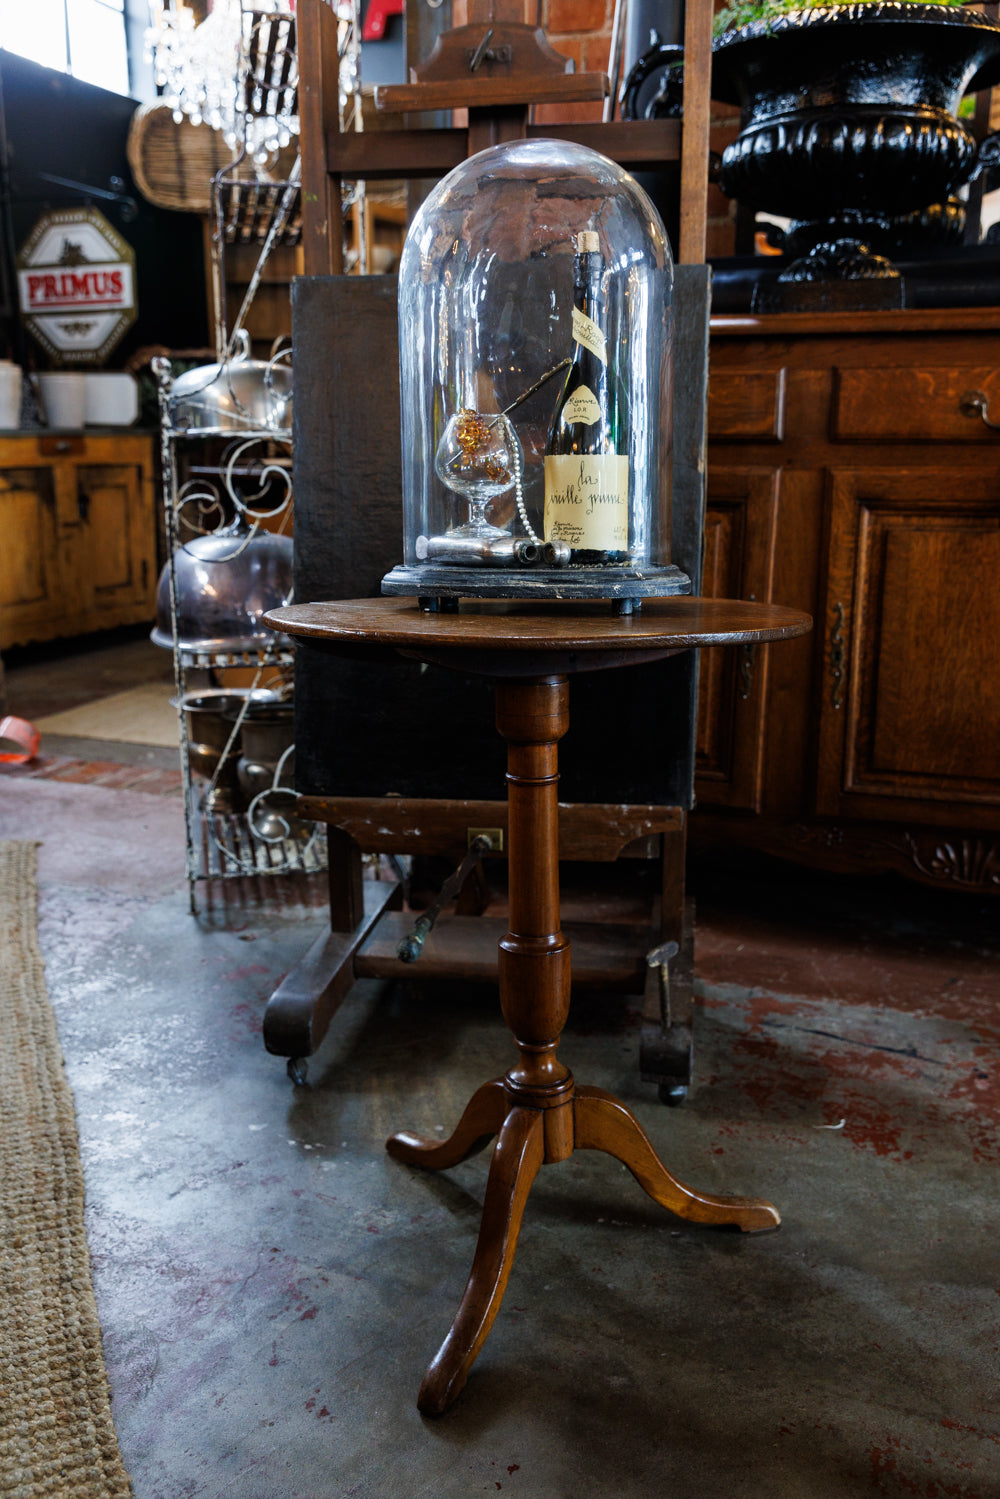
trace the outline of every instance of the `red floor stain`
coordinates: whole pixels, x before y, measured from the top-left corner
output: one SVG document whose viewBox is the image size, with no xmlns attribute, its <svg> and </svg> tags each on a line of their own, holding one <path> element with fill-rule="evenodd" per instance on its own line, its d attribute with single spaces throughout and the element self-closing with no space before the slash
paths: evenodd
<svg viewBox="0 0 1000 1499">
<path fill-rule="evenodd" d="M 182 794 L 182 776 L 180 770 L 167 770 L 147 766 L 124 764 L 114 761 L 87 761 L 65 756 L 39 756 L 24 765 L 0 764 L 0 774 L 25 779 L 47 779 L 76 784 L 92 784 L 121 789 L 140 791 L 159 796 L 178 796 Z"/>
<path fill-rule="evenodd" d="M 888 1434 L 881 1444 L 873 1444 L 868 1451 L 872 1487 L 882 1493 L 915 1495 L 920 1499 L 986 1499 L 986 1494 L 975 1479 L 976 1488 L 970 1487 L 966 1474 L 973 1471 L 974 1464 L 955 1455 L 928 1451 L 915 1451 L 899 1437 Z M 956 1470 L 953 1474 L 941 1473 L 944 1466 Z M 917 1468 L 936 1471 L 915 1472 Z"/>
<path fill-rule="evenodd" d="M 981 1163 L 1000 1160 L 1000 1034 L 935 1018 L 843 1004 L 777 996 L 756 990 L 740 994 L 707 992 L 701 1002 L 704 1012 L 725 1031 L 724 1067 L 707 1080 L 712 1090 L 730 1094 L 729 1117 L 721 1132 L 740 1130 L 751 1114 L 755 1125 L 802 1123 L 804 1134 L 811 1128 L 842 1125 L 843 1137 L 854 1146 L 904 1163 L 929 1148 L 941 1133 L 961 1131 L 973 1158 Z"/>
</svg>

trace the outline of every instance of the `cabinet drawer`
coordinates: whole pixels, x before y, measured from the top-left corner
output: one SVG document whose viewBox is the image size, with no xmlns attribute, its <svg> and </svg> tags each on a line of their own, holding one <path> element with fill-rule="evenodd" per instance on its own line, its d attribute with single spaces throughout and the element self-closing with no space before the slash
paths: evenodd
<svg viewBox="0 0 1000 1499">
<path fill-rule="evenodd" d="M 1000 435 L 989 430 L 978 416 L 971 418 L 962 413 L 962 397 L 976 390 L 988 398 L 990 419 L 1000 420 L 1000 370 L 995 366 L 967 367 L 925 367 L 918 369 L 873 366 L 866 368 L 836 369 L 831 435 L 836 440 L 1000 442 Z"/>
<path fill-rule="evenodd" d="M 710 374 L 707 424 L 709 440 L 718 441 L 781 441 L 784 434 L 785 368 L 775 370 L 753 371 L 723 371 Z"/>
</svg>

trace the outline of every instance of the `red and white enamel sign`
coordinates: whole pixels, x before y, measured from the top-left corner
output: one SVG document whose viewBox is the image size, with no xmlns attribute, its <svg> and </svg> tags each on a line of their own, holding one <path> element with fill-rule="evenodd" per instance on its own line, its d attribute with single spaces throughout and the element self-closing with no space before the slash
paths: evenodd
<svg viewBox="0 0 1000 1499">
<path fill-rule="evenodd" d="M 137 317 L 134 251 L 101 213 L 93 208 L 51 211 L 39 219 L 18 255 L 18 282 L 20 309 L 28 330 L 61 364 L 101 364 Z"/>
</svg>

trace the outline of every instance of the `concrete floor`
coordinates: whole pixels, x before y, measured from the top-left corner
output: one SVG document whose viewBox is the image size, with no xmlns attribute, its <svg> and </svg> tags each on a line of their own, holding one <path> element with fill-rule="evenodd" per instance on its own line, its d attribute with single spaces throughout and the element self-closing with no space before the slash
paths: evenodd
<svg viewBox="0 0 1000 1499">
<path fill-rule="evenodd" d="M 299 1090 L 261 1046 L 260 1017 L 268 994 L 322 925 L 318 892 L 289 883 L 256 906 L 247 890 L 196 919 L 188 914 L 178 796 L 13 773 L 0 778 L 0 836 L 40 838 L 40 934 L 80 1125 L 93 1267 L 120 1443 L 137 1499 L 447 1499 L 500 1492 L 538 1499 L 649 1496 L 666 1499 L 836 1499 L 869 1494 L 971 1499 L 1000 1497 L 1000 1319 L 995 1248 L 1000 1147 L 1000 907 L 891 882 L 851 882 L 768 868 L 749 883 L 734 872 L 698 868 L 696 1083 L 684 1108 L 668 1111 L 637 1078 L 637 1012 L 630 1002 L 589 999 L 576 1004 L 561 1050 L 579 1080 L 609 1087 L 634 1108 L 671 1168 L 699 1188 L 770 1196 L 784 1215 L 779 1232 L 750 1237 L 687 1226 L 655 1206 L 616 1162 L 584 1152 L 541 1173 L 531 1196 L 513 1275 L 496 1325 L 456 1407 L 438 1422 L 422 1419 L 413 1405 L 422 1374 L 451 1321 L 472 1259 L 488 1156 L 436 1176 L 393 1164 L 381 1144 L 397 1126 L 446 1133 L 475 1085 L 507 1067 L 512 1051 L 492 994 L 357 984 Z M 27 688 L 34 662 L 8 669 L 12 711 Z"/>
</svg>

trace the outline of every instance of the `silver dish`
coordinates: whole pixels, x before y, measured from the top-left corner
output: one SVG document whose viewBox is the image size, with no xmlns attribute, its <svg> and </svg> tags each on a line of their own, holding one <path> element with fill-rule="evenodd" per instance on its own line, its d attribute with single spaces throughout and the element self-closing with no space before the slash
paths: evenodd
<svg viewBox="0 0 1000 1499">
<path fill-rule="evenodd" d="M 291 736 L 292 701 L 274 689 L 204 688 L 185 694 L 181 700 L 186 723 L 188 765 L 194 775 L 212 784 L 205 794 L 205 807 L 213 812 L 232 813 L 246 810 L 251 798 L 262 787 L 244 788 L 240 768 L 242 761 L 240 750 L 243 735 L 251 723 L 262 715 L 269 724 L 279 716 L 289 721 L 289 740 Z M 226 754 L 236 721 L 242 714 L 243 722 L 233 748 Z"/>
<path fill-rule="evenodd" d="M 169 399 L 170 422 L 174 428 L 204 432 L 243 433 L 259 430 L 290 438 L 292 430 L 292 369 L 281 355 L 269 361 L 249 359 L 249 341 L 244 336 L 235 355 L 226 361 L 198 367 L 182 374 L 173 382 Z"/>
<path fill-rule="evenodd" d="M 233 721 L 243 712 L 244 719 L 263 718 L 269 722 L 275 719 L 292 717 L 293 709 L 292 699 L 276 688 L 202 687 L 184 694 L 181 702 L 188 719 L 189 733 L 200 723 L 200 730 L 194 737 L 207 741 L 211 746 L 220 750 L 224 749 L 232 730 Z M 178 699 L 172 697 L 171 704 L 176 707 Z"/>
<path fill-rule="evenodd" d="M 251 534 L 245 526 L 237 526 L 189 540 L 175 552 L 177 645 L 182 650 L 201 653 L 236 653 L 290 645 L 287 637 L 271 631 L 262 622 L 263 613 L 291 602 L 293 594 L 293 541 L 263 530 Z M 162 571 L 157 589 L 156 620 L 150 636 L 154 643 L 172 649 L 175 643 L 171 620 L 169 563 Z"/>
</svg>

